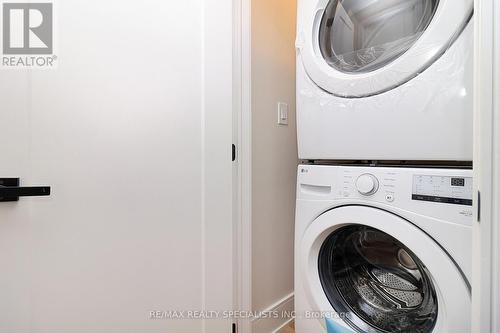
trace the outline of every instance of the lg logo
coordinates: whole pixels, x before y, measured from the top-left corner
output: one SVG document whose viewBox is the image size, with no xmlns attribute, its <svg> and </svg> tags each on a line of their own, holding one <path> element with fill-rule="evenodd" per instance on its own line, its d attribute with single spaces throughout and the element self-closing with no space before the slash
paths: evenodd
<svg viewBox="0 0 500 333">
<path fill-rule="evenodd" d="M 3 3 L 3 51 L 4 55 L 45 55 L 53 53 L 53 3 Z"/>
</svg>

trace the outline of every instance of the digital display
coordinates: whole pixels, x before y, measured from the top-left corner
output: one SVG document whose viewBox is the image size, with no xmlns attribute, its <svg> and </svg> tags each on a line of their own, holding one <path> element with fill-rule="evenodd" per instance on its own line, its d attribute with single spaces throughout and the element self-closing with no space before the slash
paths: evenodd
<svg viewBox="0 0 500 333">
<path fill-rule="evenodd" d="M 472 177 L 452 177 L 444 175 L 414 175 L 413 185 L 412 200 L 421 201 L 425 201 L 437 203 L 473 206 L 473 200 Z"/>
<path fill-rule="evenodd" d="M 463 178 L 452 178 L 451 181 L 451 186 L 456 187 L 464 187 L 465 185 L 465 179 Z"/>
</svg>

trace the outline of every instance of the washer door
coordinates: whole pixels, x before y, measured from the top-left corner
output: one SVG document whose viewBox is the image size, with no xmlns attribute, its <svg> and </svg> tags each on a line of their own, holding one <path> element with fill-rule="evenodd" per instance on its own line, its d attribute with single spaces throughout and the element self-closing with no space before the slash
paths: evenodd
<svg viewBox="0 0 500 333">
<path fill-rule="evenodd" d="M 301 16 L 298 41 L 298 45 L 305 69 L 312 80 L 323 89 L 335 95 L 343 97 L 362 97 L 374 95 L 390 90 L 412 79 L 438 59 L 462 32 L 472 14 L 474 0 L 304 0 L 299 12 Z"/>
<path fill-rule="evenodd" d="M 431 332 L 437 322 L 438 308 L 437 294 L 430 274 L 425 266 L 412 251 L 390 235 L 371 227 L 355 225 L 342 228 L 332 233 L 323 244 L 319 256 L 319 277 L 328 300 L 338 312 L 351 313 L 350 321 L 364 332 L 375 329 L 384 332 Z"/>
<path fill-rule="evenodd" d="M 312 223 L 306 232 L 302 242 L 300 263 L 306 291 L 312 310 L 324 313 L 336 312 L 343 324 L 358 332 L 406 332 L 410 333 L 445 332 L 467 332 L 470 322 L 471 295 L 468 283 L 454 262 L 440 246 L 430 237 L 405 219 L 379 209 L 360 206 L 350 206 L 334 209 L 325 213 Z"/>
</svg>

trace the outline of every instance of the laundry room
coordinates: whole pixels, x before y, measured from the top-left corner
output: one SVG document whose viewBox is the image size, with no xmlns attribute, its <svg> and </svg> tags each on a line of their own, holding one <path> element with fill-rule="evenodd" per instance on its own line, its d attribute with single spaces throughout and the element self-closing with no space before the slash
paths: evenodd
<svg viewBox="0 0 500 333">
<path fill-rule="evenodd" d="M 500 51 L 498 47 L 500 4 L 494 0 L 148 0 L 138 3 L 127 0 L 0 0 L 0 13 L 0 212 L 0 333 L 500 333 L 500 104 Z"/>
</svg>

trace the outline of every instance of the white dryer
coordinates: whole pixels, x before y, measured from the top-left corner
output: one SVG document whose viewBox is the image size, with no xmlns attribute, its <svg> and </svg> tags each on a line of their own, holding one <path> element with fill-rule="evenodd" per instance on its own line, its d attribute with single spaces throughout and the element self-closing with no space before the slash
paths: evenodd
<svg viewBox="0 0 500 333">
<path fill-rule="evenodd" d="M 412 333 L 470 333 L 471 316 L 472 177 L 471 170 L 317 166 L 299 166 L 296 226 L 295 275 L 296 333 L 316 333 L 327 332 L 327 326 L 336 325 L 342 332 L 375 333 L 389 332 Z"/>
<path fill-rule="evenodd" d="M 298 0 L 297 63 L 297 100 L 299 157 L 304 160 L 349 160 L 472 161 L 473 39 L 473 0 Z"/>
</svg>

